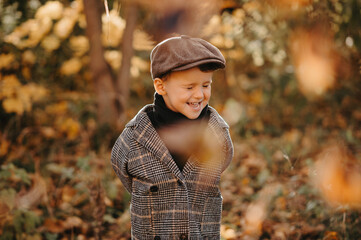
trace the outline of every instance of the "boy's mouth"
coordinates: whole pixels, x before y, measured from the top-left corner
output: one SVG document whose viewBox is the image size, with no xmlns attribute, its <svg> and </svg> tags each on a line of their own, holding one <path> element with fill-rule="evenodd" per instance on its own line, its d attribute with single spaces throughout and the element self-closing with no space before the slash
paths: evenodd
<svg viewBox="0 0 361 240">
<path fill-rule="evenodd" d="M 200 107 L 202 102 L 188 102 L 187 104 L 191 107 L 195 109 L 199 108 Z"/>
</svg>

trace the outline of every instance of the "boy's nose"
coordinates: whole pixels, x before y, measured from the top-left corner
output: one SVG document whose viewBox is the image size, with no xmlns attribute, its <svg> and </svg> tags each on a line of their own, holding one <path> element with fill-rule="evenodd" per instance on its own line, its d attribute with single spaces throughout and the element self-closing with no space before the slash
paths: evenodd
<svg viewBox="0 0 361 240">
<path fill-rule="evenodd" d="M 204 96 L 203 90 L 204 89 L 200 88 L 196 90 L 194 94 L 194 97 L 198 99 L 202 99 Z"/>
</svg>

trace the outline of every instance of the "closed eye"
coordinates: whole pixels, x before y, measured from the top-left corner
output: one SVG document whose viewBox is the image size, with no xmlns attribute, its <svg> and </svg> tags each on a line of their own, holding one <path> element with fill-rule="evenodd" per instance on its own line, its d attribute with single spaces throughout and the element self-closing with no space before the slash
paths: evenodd
<svg viewBox="0 0 361 240">
<path fill-rule="evenodd" d="M 210 87 L 212 82 L 208 82 L 204 84 L 203 87 L 206 88 Z"/>
</svg>

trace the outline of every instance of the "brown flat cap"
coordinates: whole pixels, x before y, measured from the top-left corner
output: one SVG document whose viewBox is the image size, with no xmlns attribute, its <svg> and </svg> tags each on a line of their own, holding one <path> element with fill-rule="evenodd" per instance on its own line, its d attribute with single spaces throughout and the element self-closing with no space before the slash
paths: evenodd
<svg viewBox="0 0 361 240">
<path fill-rule="evenodd" d="M 165 40 L 156 45 L 152 51 L 150 56 L 151 62 L 151 73 L 153 80 L 171 71 L 177 71 L 186 70 L 207 63 L 215 63 L 218 68 L 224 68 L 226 62 L 220 50 L 205 40 L 198 38 L 194 38 L 183 35 L 179 37 L 173 37 Z"/>
</svg>

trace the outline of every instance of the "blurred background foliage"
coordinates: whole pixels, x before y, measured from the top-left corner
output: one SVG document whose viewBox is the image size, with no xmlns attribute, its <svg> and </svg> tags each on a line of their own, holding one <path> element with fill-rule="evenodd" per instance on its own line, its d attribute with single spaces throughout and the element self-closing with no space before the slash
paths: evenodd
<svg viewBox="0 0 361 240">
<path fill-rule="evenodd" d="M 220 48 L 227 61 L 227 70 L 215 72 L 211 103 L 230 124 L 235 147 L 235 157 L 229 169 L 225 172 L 221 186 L 224 199 L 222 234 L 223 239 L 360 239 L 361 220 L 360 216 L 361 196 L 359 185 L 361 178 L 361 99 L 360 68 L 361 28 L 361 0 L 355 0 L 222 0 L 210 0 L 191 3 L 179 0 L 129 1 L 115 0 L 99 1 L 102 50 L 100 59 L 104 58 L 114 85 L 119 84 L 119 74 L 129 71 L 129 84 L 113 92 L 103 91 L 106 95 L 121 99 L 120 118 L 102 119 L 98 110 L 105 98 L 97 97 L 104 86 L 97 84 L 103 80 L 94 74 L 90 49 L 96 45 L 90 40 L 84 1 L 2 0 L 0 4 L 0 152 L 0 239 L 130 239 L 129 196 L 115 176 L 109 163 L 111 147 L 125 124 L 144 105 L 152 102 L 154 91 L 149 71 L 149 53 L 155 44 L 169 36 L 185 34 L 204 38 Z M 136 25 L 132 30 L 127 24 L 134 15 L 129 6 L 136 9 Z M 124 69 L 123 53 L 130 65 Z M 131 46 L 126 45 L 126 39 L 131 39 Z M 133 48 L 133 53 L 124 53 L 129 48 Z"/>
</svg>

